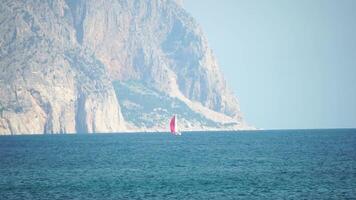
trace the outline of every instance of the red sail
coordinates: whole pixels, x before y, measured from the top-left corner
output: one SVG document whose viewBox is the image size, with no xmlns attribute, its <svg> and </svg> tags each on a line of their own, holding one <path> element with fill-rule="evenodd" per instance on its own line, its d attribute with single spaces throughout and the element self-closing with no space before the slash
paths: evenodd
<svg viewBox="0 0 356 200">
<path fill-rule="evenodd" d="M 170 122 L 170 129 L 171 133 L 175 133 L 176 132 L 175 127 L 175 116 L 173 116 Z"/>
</svg>

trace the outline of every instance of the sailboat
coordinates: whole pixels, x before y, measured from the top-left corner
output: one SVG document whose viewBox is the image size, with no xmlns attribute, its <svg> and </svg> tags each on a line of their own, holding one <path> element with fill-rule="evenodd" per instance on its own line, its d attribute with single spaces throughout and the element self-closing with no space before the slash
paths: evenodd
<svg viewBox="0 0 356 200">
<path fill-rule="evenodd" d="M 173 135 L 181 135 L 181 132 L 178 131 L 178 127 L 177 118 L 175 114 L 171 119 L 170 122 L 170 130 Z"/>
</svg>

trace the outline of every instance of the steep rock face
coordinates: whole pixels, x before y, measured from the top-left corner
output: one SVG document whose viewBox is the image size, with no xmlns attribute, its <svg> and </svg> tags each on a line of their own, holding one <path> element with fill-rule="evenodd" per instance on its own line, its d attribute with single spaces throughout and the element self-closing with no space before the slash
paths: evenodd
<svg viewBox="0 0 356 200">
<path fill-rule="evenodd" d="M 0 10 L 1 16 L 1 41 L 0 64 L 0 134 L 19 134 L 64 133 L 109 132 L 121 130 L 125 130 L 125 126 L 113 88 L 104 66 L 88 52 L 76 44 L 75 33 L 69 24 L 64 20 L 66 5 L 64 1 L 49 2 L 6 1 L 1 4 Z"/>
<path fill-rule="evenodd" d="M 151 1 L 133 1 L 129 0 L 115 1 L 83 1 L 77 4 L 82 6 L 81 20 L 81 26 L 76 30 L 83 33 L 79 41 L 83 40 L 83 44 L 88 45 L 96 54 L 101 61 L 107 65 L 111 73 L 112 78 L 122 80 L 133 79 L 142 80 L 161 91 L 169 91 L 174 97 L 180 93 L 190 100 L 200 102 L 205 106 L 215 111 L 220 112 L 240 120 L 240 112 L 237 100 L 227 88 L 217 63 L 200 28 L 190 16 L 174 1 L 157 0 Z"/>
<path fill-rule="evenodd" d="M 138 82 L 167 102 L 165 115 L 178 114 L 187 130 L 196 129 L 211 129 L 224 128 L 235 129 L 245 128 L 236 98 L 227 87 L 216 61 L 200 28 L 181 6 L 172 0 L 54 0 L 44 0 L 16 1 L 4 0 L 0 6 L 0 134 L 43 133 L 61 133 L 112 132 L 125 131 L 127 123 L 130 130 L 165 129 L 163 118 L 151 121 L 143 120 L 141 124 L 134 123 L 138 120 L 129 116 L 138 111 L 130 107 L 139 97 L 126 99 L 131 87 L 121 93 L 119 87 L 114 89 L 112 82 L 117 81 L 121 82 L 132 81 Z M 146 118 L 154 117 L 160 114 L 160 108 L 154 108 L 154 112 L 146 113 Z M 158 123 L 160 128 L 149 126 L 144 123 Z M 183 110 L 170 109 L 178 103 Z M 192 121 L 202 125 L 192 127 Z M 194 118 L 188 118 L 186 113 L 191 113 Z M 141 107 L 149 107 L 149 105 L 142 103 Z M 122 96 L 125 103 L 118 101 Z M 120 111 L 125 109 L 126 113 Z"/>
</svg>

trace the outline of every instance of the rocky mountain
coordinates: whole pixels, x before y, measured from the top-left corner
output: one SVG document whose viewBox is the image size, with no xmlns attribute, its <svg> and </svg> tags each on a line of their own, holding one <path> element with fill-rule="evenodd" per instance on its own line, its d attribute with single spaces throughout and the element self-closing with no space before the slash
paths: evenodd
<svg viewBox="0 0 356 200">
<path fill-rule="evenodd" d="M 237 99 L 227 87 L 216 60 L 200 27 L 190 15 L 175 1 L 169 0 L 4 0 L 0 6 L 0 134 L 86 133 L 99 132 L 150 131 L 168 131 L 167 121 L 171 115 L 178 114 L 180 127 L 184 130 L 244 129 L 248 127 L 242 119 Z"/>
</svg>

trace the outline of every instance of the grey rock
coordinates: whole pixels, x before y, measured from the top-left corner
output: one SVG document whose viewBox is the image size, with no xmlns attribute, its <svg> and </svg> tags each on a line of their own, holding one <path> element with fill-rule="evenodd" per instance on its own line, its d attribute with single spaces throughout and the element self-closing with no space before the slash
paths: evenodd
<svg viewBox="0 0 356 200">
<path fill-rule="evenodd" d="M 223 124 L 234 124 L 231 129 L 248 128 L 241 115 L 237 99 L 227 87 L 215 58 L 200 27 L 195 21 L 176 1 L 170 0 L 65 0 L 21 0 L 3 0 L 0 7 L 0 134 L 82 133 L 105 132 L 118 132 L 147 129 L 158 129 L 146 124 L 135 124 L 136 119 L 121 110 L 133 113 L 135 109 L 125 109 L 135 104 L 126 99 L 126 103 L 119 101 L 128 95 L 113 87 L 113 82 L 136 81 L 166 97 L 169 102 L 175 99 L 192 111 L 212 123 L 206 123 L 200 129 L 213 128 L 227 128 Z M 200 118 L 186 119 L 185 125 L 198 122 Z M 157 122 L 163 131 L 164 127 L 162 120 Z M 146 107 L 150 105 L 143 104 L 135 106 Z M 167 113 L 169 115 L 178 113 Z"/>
<path fill-rule="evenodd" d="M 125 124 L 108 74 L 103 64 L 87 49 L 81 47 L 76 41 L 76 36 L 73 27 L 69 24 L 65 14 L 69 8 L 64 1 L 6 1 L 1 4 L 0 11 L 1 26 L 0 31 L 1 35 L 0 70 L 0 111 L 0 134 L 26 134 L 59 133 L 74 133 L 109 132 L 125 130 Z"/>
</svg>

